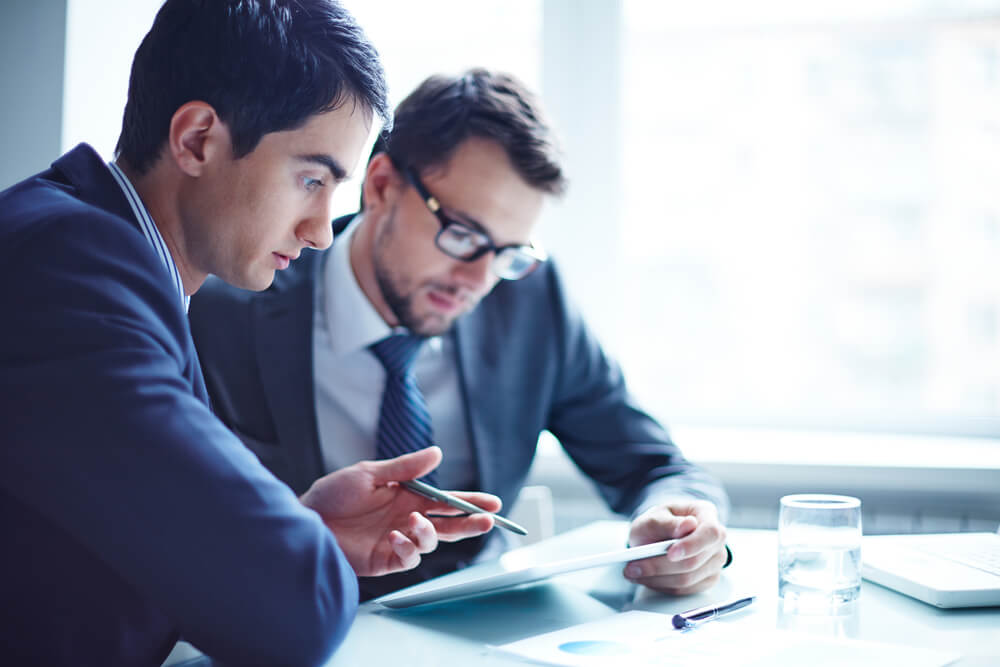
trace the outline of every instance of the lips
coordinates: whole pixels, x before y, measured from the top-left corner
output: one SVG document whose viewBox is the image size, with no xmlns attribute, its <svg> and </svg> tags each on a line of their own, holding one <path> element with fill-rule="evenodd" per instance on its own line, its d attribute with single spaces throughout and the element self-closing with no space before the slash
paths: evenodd
<svg viewBox="0 0 1000 667">
<path fill-rule="evenodd" d="M 462 304 L 462 300 L 445 292 L 431 288 L 427 293 L 428 298 L 432 305 L 439 310 L 449 313 L 458 310 Z"/>
<path fill-rule="evenodd" d="M 281 270 L 286 269 L 290 264 L 292 257 L 275 252 L 273 252 L 272 255 L 275 259 L 276 263 L 276 269 Z"/>
</svg>

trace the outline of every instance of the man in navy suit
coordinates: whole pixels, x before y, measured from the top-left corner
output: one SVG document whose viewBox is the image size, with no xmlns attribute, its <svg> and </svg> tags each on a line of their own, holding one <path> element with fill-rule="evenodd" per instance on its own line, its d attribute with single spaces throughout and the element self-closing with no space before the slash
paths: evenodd
<svg viewBox="0 0 1000 667">
<path fill-rule="evenodd" d="M 424 475 L 441 460 L 435 448 L 387 461 L 358 463 L 316 480 L 297 499 L 212 414 L 186 316 L 187 300 L 211 272 L 243 288 L 262 289 L 303 250 L 329 246 L 331 192 L 354 166 L 376 115 L 388 119 L 384 79 L 376 53 L 351 16 L 332 0 L 167 0 L 135 55 L 117 160 L 106 164 L 88 145 L 77 146 L 45 171 L 0 193 L 0 524 L 3 535 L 0 580 L 0 661 L 21 665 L 158 665 L 180 636 L 227 664 L 321 664 L 342 640 L 357 608 L 357 575 L 377 575 L 412 567 L 439 541 L 478 535 L 492 527 L 490 516 L 439 518 L 448 508 L 404 491 L 397 482 Z M 500 508 L 497 498 L 473 492 L 464 496 L 489 511 Z"/>
<path fill-rule="evenodd" d="M 268 291 L 251 294 L 211 280 L 191 304 L 192 328 L 214 405 L 221 417 L 277 476 L 300 492 L 325 473 L 374 456 L 386 373 L 370 346 L 392 332 L 404 330 L 425 338 L 413 372 L 427 404 L 435 440 L 445 452 L 438 474 L 442 487 L 489 490 L 511 505 L 526 478 L 541 430 L 550 430 L 615 511 L 632 517 L 630 540 L 633 545 L 682 536 L 664 557 L 628 565 L 624 576 L 653 588 L 676 594 L 692 593 L 713 586 L 730 555 L 724 544 L 727 497 L 715 479 L 686 460 L 660 425 L 634 403 L 616 364 L 605 354 L 568 298 L 556 267 L 530 240 L 545 199 L 564 190 L 564 178 L 550 131 L 537 100 L 514 77 L 474 69 L 458 77 L 432 76 L 398 106 L 392 133 L 374 151 L 367 168 L 361 213 L 335 222 L 337 239 L 329 252 L 315 255 L 279 277 Z M 362 596 L 369 597 L 449 571 L 495 551 L 478 539 L 442 547 L 412 572 L 362 580 Z"/>
</svg>

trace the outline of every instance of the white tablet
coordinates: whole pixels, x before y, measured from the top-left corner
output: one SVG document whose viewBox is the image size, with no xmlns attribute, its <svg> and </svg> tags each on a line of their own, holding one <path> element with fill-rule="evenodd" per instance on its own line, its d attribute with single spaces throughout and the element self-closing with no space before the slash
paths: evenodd
<svg viewBox="0 0 1000 667">
<path fill-rule="evenodd" d="M 506 554 L 496 561 L 478 565 L 377 598 L 373 602 L 386 608 L 399 609 L 475 596 L 541 580 L 558 575 L 589 568 L 637 560 L 662 555 L 675 540 L 668 540 L 645 545 L 568 559 L 546 560 L 533 555 L 527 556 L 517 551 Z"/>
</svg>

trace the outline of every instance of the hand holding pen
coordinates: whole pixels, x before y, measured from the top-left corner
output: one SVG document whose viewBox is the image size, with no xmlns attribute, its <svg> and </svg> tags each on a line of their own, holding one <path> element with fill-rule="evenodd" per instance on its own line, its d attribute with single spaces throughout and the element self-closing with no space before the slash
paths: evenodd
<svg viewBox="0 0 1000 667">
<path fill-rule="evenodd" d="M 512 521 L 462 499 L 450 493 L 441 490 L 419 480 L 401 481 L 401 485 L 414 492 L 429 499 L 444 503 L 469 514 L 484 513 L 493 517 L 495 524 L 519 535 L 527 535 L 526 529 Z"/>
<path fill-rule="evenodd" d="M 302 504 L 316 511 L 333 534 L 352 567 L 359 576 L 376 576 L 411 569 L 419 564 L 422 554 L 435 550 L 439 541 L 456 541 L 481 534 L 494 528 L 494 520 L 490 513 L 500 510 L 501 500 L 492 494 L 473 492 L 457 492 L 453 495 L 477 508 L 477 513 L 466 515 L 445 502 L 429 499 L 408 490 L 402 482 L 425 475 L 441 462 L 441 449 L 430 447 L 392 459 L 362 462 L 340 469 L 317 480 L 300 499 Z"/>
</svg>

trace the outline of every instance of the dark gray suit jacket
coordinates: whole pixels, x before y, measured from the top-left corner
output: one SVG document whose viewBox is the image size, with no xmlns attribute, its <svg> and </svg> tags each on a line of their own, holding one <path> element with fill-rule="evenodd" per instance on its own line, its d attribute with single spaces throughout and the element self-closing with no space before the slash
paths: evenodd
<svg viewBox="0 0 1000 667">
<path fill-rule="evenodd" d="M 664 428 L 638 407 L 626 388 L 620 369 L 604 352 L 568 299 L 554 263 L 550 262 L 522 281 L 500 283 L 474 311 L 459 319 L 450 333 L 454 340 L 472 451 L 477 462 L 478 489 L 498 495 L 511 508 L 532 463 L 539 434 L 546 429 L 556 436 L 573 460 L 594 482 L 610 508 L 627 515 L 655 503 L 657 498 L 679 494 L 712 500 L 725 518 L 728 508 L 727 496 L 714 478 L 684 459 Z M 276 475 L 301 494 L 324 472 L 315 411 L 312 354 L 314 288 L 325 253 L 308 252 L 278 276 L 266 292 L 245 292 L 211 278 L 192 300 L 189 318 L 215 411 Z M 449 571 L 471 559 L 484 546 L 481 539 L 443 545 L 414 572 L 361 582 L 366 597 Z M 335 221 L 335 231 L 341 231 L 351 217 Z"/>
</svg>

